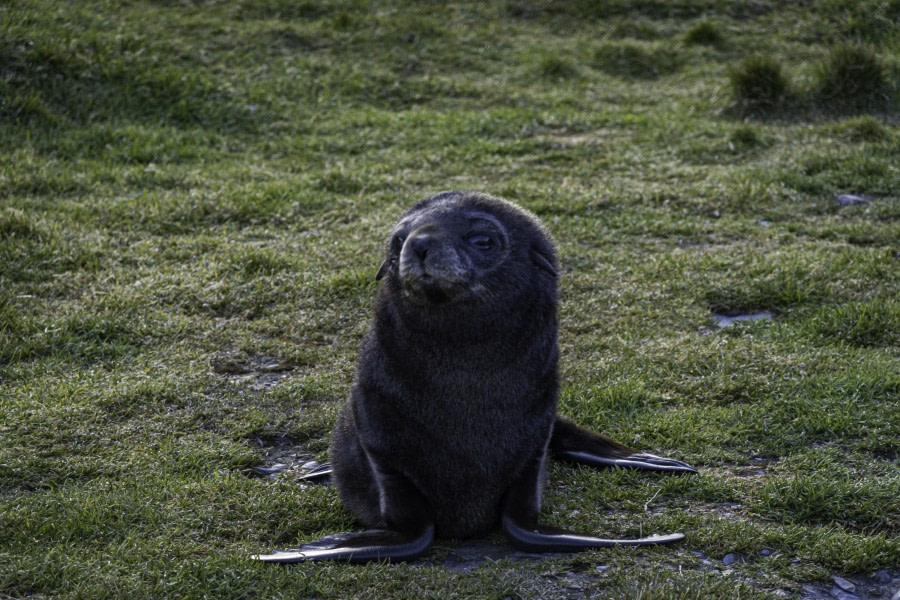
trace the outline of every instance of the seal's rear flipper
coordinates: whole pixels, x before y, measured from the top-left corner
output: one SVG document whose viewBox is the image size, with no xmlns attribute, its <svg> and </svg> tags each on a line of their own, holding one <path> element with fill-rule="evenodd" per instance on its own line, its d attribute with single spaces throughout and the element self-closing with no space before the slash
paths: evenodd
<svg viewBox="0 0 900 600">
<path fill-rule="evenodd" d="M 680 533 L 657 535 L 642 538 L 626 539 L 609 539 L 579 534 L 556 528 L 536 524 L 527 526 L 520 525 L 508 515 L 504 515 L 502 519 L 502 530 L 513 545 L 518 549 L 529 552 L 576 552 L 591 549 L 619 546 L 640 546 L 666 544 L 682 540 L 685 536 Z"/>
<path fill-rule="evenodd" d="M 326 463 L 318 466 L 298 478 L 301 480 L 310 480 L 314 481 L 327 478 L 332 474 L 332 468 L 330 464 Z"/>
<path fill-rule="evenodd" d="M 540 508 L 540 487 L 536 484 L 544 479 L 546 456 L 542 453 L 526 464 L 524 470 L 509 488 L 504 498 L 501 510 L 501 529 L 513 545 L 519 549 L 531 552 L 576 552 L 584 550 L 624 545 L 635 546 L 665 544 L 683 540 L 685 535 L 678 533 L 631 539 L 610 539 L 570 532 L 566 530 L 539 524 L 538 519 Z"/>
<path fill-rule="evenodd" d="M 287 564 L 311 561 L 334 560 L 358 564 L 372 561 L 387 560 L 403 561 L 418 557 L 430 547 L 434 537 L 434 528 L 430 525 L 417 535 L 402 534 L 396 531 L 385 529 L 372 529 L 357 533 L 340 534 L 327 537 L 294 550 L 279 551 L 265 555 L 256 555 L 251 558 L 264 562 Z"/>
<path fill-rule="evenodd" d="M 582 428 L 557 415 L 549 446 L 549 451 L 552 458 L 597 467 L 621 467 L 672 473 L 698 473 L 695 468 L 683 462 L 637 451 L 606 437 Z"/>
</svg>

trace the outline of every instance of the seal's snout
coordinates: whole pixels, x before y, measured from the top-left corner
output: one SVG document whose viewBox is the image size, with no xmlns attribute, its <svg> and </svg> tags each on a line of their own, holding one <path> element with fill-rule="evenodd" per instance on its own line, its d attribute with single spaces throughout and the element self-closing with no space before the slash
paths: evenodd
<svg viewBox="0 0 900 600">
<path fill-rule="evenodd" d="M 441 304 L 461 299 L 469 292 L 467 281 L 467 261 L 457 246 L 459 242 L 455 237 L 426 225 L 413 230 L 403 241 L 399 254 L 398 275 L 406 298 L 420 304 Z"/>
<path fill-rule="evenodd" d="M 412 250 L 421 261 L 424 261 L 432 245 L 432 240 L 430 235 L 419 235 L 409 241 Z"/>
<path fill-rule="evenodd" d="M 404 242 L 400 253 L 401 269 L 414 276 L 430 275 L 439 277 L 452 276 L 451 274 L 458 269 L 459 257 L 451 239 L 430 227 L 422 227 L 411 233 Z"/>
</svg>

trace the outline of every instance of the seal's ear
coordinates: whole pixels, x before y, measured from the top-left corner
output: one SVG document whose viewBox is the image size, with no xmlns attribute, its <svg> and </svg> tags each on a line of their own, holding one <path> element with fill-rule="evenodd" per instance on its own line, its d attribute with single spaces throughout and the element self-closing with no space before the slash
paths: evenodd
<svg viewBox="0 0 900 600">
<path fill-rule="evenodd" d="M 532 246 L 530 253 L 530 257 L 533 263 L 539 268 L 545 271 L 555 277 L 557 274 L 557 270 L 553 264 L 552 259 L 544 254 L 536 247 Z"/>
<path fill-rule="evenodd" d="M 376 274 L 375 279 L 377 281 L 381 280 L 388 272 L 390 267 L 390 260 L 385 260 L 381 265 L 378 270 Z"/>
</svg>

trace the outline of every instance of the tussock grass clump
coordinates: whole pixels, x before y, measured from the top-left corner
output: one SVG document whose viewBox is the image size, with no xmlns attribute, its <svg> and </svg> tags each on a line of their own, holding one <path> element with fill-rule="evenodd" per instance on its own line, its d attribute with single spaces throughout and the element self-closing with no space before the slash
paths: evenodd
<svg viewBox="0 0 900 600">
<path fill-rule="evenodd" d="M 771 56 L 754 55 L 744 59 L 741 63 L 730 69 L 729 77 L 733 95 L 733 106 L 741 115 L 754 115 L 759 116 L 775 112 L 784 105 L 789 95 L 789 85 L 779 61 Z"/>
<path fill-rule="evenodd" d="M 629 38 L 641 40 L 654 40 L 659 39 L 662 35 L 656 26 L 648 22 L 631 20 L 626 20 L 615 23 L 610 31 L 610 35 L 616 38 Z"/>
<path fill-rule="evenodd" d="M 245 0 L 238 3 L 237 14 L 241 19 L 270 19 L 293 20 L 311 20 L 322 17 L 335 11 L 335 8 L 327 3 L 308 0 Z"/>
<path fill-rule="evenodd" d="M 817 83 L 814 93 L 816 102 L 826 110 L 843 111 L 854 111 L 872 109 L 887 109 L 891 102 L 891 87 L 886 66 L 875 52 L 867 47 L 857 44 L 845 44 L 834 47 L 819 68 L 817 74 Z"/>
<path fill-rule="evenodd" d="M 848 119 L 832 127 L 832 131 L 845 140 L 853 143 L 866 142 L 880 142 L 890 139 L 890 133 L 888 129 L 882 122 L 875 118 L 870 116 L 861 116 Z"/>
<path fill-rule="evenodd" d="M 344 32 L 352 30 L 356 25 L 358 21 L 357 17 L 352 14 L 345 9 L 338 12 L 331 21 L 331 25 L 334 30 Z"/>
<path fill-rule="evenodd" d="M 718 26 L 714 23 L 710 21 L 702 21 L 693 27 L 685 34 L 684 40 L 688 45 L 719 46 L 726 41 Z"/>
<path fill-rule="evenodd" d="M 659 43 L 647 44 L 630 41 L 623 41 L 614 43 L 605 43 L 596 50 L 595 55 L 596 64 L 599 69 L 609 74 L 627 78 L 646 79 L 652 79 L 675 72 L 681 67 L 682 59 L 670 46 L 665 46 Z"/>
<path fill-rule="evenodd" d="M 748 126 L 741 126 L 734 130 L 729 137 L 729 142 L 735 149 L 748 150 L 768 144 L 760 135 L 756 127 Z"/>
<path fill-rule="evenodd" d="M 851 2 L 844 0 L 814 0 L 810 12 L 817 17 L 825 20 L 823 33 L 832 37 L 860 40 L 880 40 L 895 35 L 897 30 L 896 24 L 900 19 L 900 4 L 895 0 L 858 0 Z"/>
<path fill-rule="evenodd" d="M 565 58 L 553 55 L 546 55 L 539 58 L 536 65 L 536 71 L 542 78 L 555 80 L 572 78 L 578 76 L 578 69 L 571 61 Z"/>
</svg>

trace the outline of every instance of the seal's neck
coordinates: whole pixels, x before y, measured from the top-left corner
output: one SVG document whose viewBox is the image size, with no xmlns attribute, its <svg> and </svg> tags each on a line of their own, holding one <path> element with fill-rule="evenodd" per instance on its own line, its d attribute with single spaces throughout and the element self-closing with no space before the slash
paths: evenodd
<svg viewBox="0 0 900 600">
<path fill-rule="evenodd" d="M 393 337 L 392 332 L 406 331 L 405 340 L 414 340 L 417 347 L 429 346 L 453 348 L 476 345 L 493 346 L 499 348 L 523 349 L 536 341 L 543 344 L 550 340 L 555 344 L 557 328 L 555 299 L 536 299 L 532 297 L 520 307 L 503 310 L 487 310 L 477 304 L 458 303 L 427 305 L 379 301 L 376 310 L 375 328 L 382 329 L 381 336 Z"/>
</svg>

